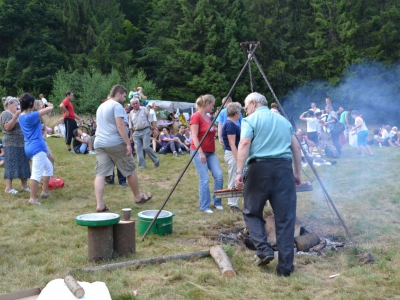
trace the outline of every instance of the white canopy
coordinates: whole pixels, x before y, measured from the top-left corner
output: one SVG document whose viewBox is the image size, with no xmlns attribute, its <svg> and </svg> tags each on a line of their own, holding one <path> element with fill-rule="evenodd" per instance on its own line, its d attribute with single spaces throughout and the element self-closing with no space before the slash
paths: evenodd
<svg viewBox="0 0 400 300">
<path fill-rule="evenodd" d="M 191 113 L 195 112 L 196 108 L 195 107 L 195 103 L 183 102 L 168 101 L 160 100 L 148 100 L 148 104 L 153 105 L 154 102 L 156 106 L 172 112 L 178 108 L 179 108 L 180 111 L 185 112 L 191 112 Z"/>
</svg>

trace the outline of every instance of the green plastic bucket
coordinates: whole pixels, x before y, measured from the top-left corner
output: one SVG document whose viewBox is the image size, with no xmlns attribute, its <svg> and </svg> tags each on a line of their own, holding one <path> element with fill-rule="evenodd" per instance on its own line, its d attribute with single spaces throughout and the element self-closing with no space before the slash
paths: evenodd
<svg viewBox="0 0 400 300">
<path fill-rule="evenodd" d="M 162 236 L 172 233 L 173 221 L 172 219 L 175 214 L 168 211 L 162 210 L 151 228 L 147 234 L 157 234 Z M 138 213 L 138 231 L 140 235 L 144 235 L 144 234 L 156 215 L 159 210 L 147 210 Z"/>
</svg>

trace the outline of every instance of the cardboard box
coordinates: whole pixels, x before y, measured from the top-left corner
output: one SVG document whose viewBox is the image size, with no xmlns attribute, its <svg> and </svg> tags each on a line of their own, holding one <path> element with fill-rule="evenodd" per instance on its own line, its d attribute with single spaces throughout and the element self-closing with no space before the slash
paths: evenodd
<svg viewBox="0 0 400 300">
<path fill-rule="evenodd" d="M 41 292 L 41 289 L 39 288 L 34 288 L 32 289 L 21 291 L 11 293 L 3 294 L 0 295 L 0 300 L 36 300 Z"/>
</svg>

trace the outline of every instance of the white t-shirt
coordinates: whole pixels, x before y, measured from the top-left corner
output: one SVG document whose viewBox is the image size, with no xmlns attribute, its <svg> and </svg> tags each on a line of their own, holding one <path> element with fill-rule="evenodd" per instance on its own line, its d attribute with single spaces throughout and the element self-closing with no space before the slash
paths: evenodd
<svg viewBox="0 0 400 300">
<path fill-rule="evenodd" d="M 368 130 L 365 124 L 365 123 L 361 117 L 356 117 L 355 122 L 356 125 L 361 122 L 362 123 L 361 127 L 358 127 L 357 129 L 357 133 L 361 131 L 363 131 Z"/>
<path fill-rule="evenodd" d="M 58 130 L 61 135 L 64 136 L 66 135 L 66 131 L 65 124 L 60 124 L 56 127 L 58 127 Z"/>
<path fill-rule="evenodd" d="M 317 131 L 318 121 L 319 121 L 318 119 L 314 117 L 315 118 L 306 118 L 307 122 L 307 132 L 315 132 Z"/>
<path fill-rule="evenodd" d="M 44 96 L 41 100 L 44 105 L 47 105 L 48 102 L 46 98 L 45 100 Z"/>
<path fill-rule="evenodd" d="M 385 129 L 383 129 L 382 134 L 382 139 L 384 140 L 389 137 L 390 137 L 390 136 L 389 132 Z"/>
<path fill-rule="evenodd" d="M 99 106 L 96 113 L 96 121 L 97 125 L 96 134 L 94 145 L 95 148 L 104 148 L 116 146 L 122 144 L 124 142 L 118 131 L 115 118 L 126 118 L 126 112 L 123 107 L 119 102 L 110 99 Z"/>
<path fill-rule="evenodd" d="M 149 109 L 150 119 L 151 117 L 152 122 L 157 122 L 157 119 L 156 114 L 154 110 L 155 109 L 150 108 L 152 109 Z"/>
</svg>

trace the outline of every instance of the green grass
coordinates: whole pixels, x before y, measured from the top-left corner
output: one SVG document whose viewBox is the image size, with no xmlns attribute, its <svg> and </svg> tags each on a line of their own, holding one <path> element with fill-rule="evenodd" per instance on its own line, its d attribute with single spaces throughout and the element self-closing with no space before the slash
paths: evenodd
<svg viewBox="0 0 400 300">
<path fill-rule="evenodd" d="M 399 183 L 396 176 L 400 157 L 400 149 L 374 148 L 375 156 L 358 157 L 355 150 L 345 145 L 343 158 L 339 159 L 337 166 L 319 166 L 317 171 L 358 246 L 374 255 L 379 264 L 365 265 L 360 263 L 352 247 L 348 245 L 338 251 L 330 251 L 323 257 L 296 256 L 295 261 L 296 270 L 290 278 L 280 278 L 275 275 L 276 260 L 264 269 L 257 268 L 253 260 L 254 252 L 231 245 L 223 245 L 237 273 L 237 278 L 223 278 L 212 257 L 194 259 L 189 261 L 172 261 L 164 264 L 133 267 L 90 273 L 76 272 L 75 277 L 81 281 L 105 281 L 114 300 L 137 299 L 399 299 L 400 259 Z M 51 199 L 43 200 L 40 207 L 28 205 L 29 194 L 9 195 L 4 193 L 4 180 L 0 181 L 1 200 L 0 205 L 0 294 L 35 287 L 44 288 L 49 281 L 67 276 L 69 270 L 89 267 L 97 264 L 87 261 L 87 228 L 75 225 L 75 216 L 95 211 L 95 201 L 93 188 L 95 156 L 68 154 L 63 139 L 49 138 L 48 142 L 55 157 L 55 175 L 63 178 L 66 184 L 63 189 L 53 190 Z M 173 234 L 166 236 L 148 236 L 143 242 L 137 233 L 136 252 L 126 257 L 116 257 L 113 262 L 141 259 L 204 250 L 219 242 L 210 236 L 245 225 L 241 216 L 230 214 L 228 210 L 208 215 L 198 211 L 198 179 L 193 165 L 191 165 L 164 209 L 176 213 L 173 222 Z M 135 205 L 129 188 L 114 186 L 106 186 L 104 200 L 111 212 L 120 213 L 123 207 L 132 207 L 132 216 L 143 210 L 160 208 L 189 158 L 188 154 L 177 158 L 170 155 L 160 155 L 161 167 L 155 170 L 150 161 L 146 170 L 138 170 L 141 191 L 151 191 L 154 195 L 153 200 L 141 206 Z M 298 218 L 309 228 L 321 235 L 346 241 L 344 231 L 315 180 L 313 192 L 298 194 Z M 221 148 L 217 146 L 220 162 L 227 179 Z M 12 186 L 18 190 L 21 184 L 17 179 Z M 338 273 L 342 274 L 332 280 L 328 276 Z M 312 172 L 306 168 L 307 174 L 313 178 Z M 138 290 L 138 297 L 132 294 L 133 290 Z M 227 209 L 227 200 L 223 199 L 223 204 Z"/>
</svg>

